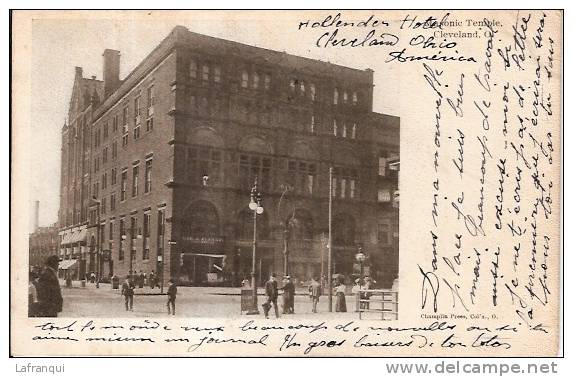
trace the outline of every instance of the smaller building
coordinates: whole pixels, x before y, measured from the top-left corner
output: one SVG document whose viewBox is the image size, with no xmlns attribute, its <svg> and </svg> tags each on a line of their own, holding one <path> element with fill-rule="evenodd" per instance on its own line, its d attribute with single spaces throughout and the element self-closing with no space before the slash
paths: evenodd
<svg viewBox="0 0 573 377">
<path fill-rule="evenodd" d="M 34 232 L 29 235 L 29 265 L 31 269 L 35 267 L 40 267 L 44 265 L 46 258 L 52 255 L 57 255 L 59 249 L 60 239 L 58 234 L 59 230 L 57 224 L 55 224 L 48 227 L 40 227 Z"/>
</svg>

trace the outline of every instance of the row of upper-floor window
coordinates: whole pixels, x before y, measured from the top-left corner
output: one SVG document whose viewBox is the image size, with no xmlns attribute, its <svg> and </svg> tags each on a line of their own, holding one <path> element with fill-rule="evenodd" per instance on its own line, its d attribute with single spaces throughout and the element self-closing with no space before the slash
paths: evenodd
<svg viewBox="0 0 573 377">
<path fill-rule="evenodd" d="M 190 80 L 198 80 L 202 82 L 218 85 L 225 80 L 224 73 L 220 65 L 196 59 L 190 59 L 188 72 Z M 273 83 L 272 74 L 264 69 L 247 69 L 243 68 L 233 72 L 236 75 L 242 89 L 262 90 L 266 91 L 270 90 Z M 319 101 L 319 87 L 309 78 L 305 78 L 298 75 L 289 75 L 287 83 L 288 87 L 287 93 L 291 99 L 294 96 L 301 98 L 305 98 L 311 101 Z M 343 89 L 337 86 L 332 89 L 331 103 L 335 105 L 344 104 L 358 105 L 360 96 L 358 90 L 348 89 Z M 325 95 L 325 101 L 328 96 Z"/>
</svg>

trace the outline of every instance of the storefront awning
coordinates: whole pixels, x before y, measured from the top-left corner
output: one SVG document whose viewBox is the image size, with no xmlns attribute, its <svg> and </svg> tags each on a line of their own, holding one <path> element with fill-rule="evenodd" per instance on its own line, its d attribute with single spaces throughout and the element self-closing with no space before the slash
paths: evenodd
<svg viewBox="0 0 573 377">
<path fill-rule="evenodd" d="M 63 270 L 67 270 L 72 267 L 76 264 L 77 260 L 73 259 L 69 260 L 64 260 L 59 263 L 59 269 Z"/>
<path fill-rule="evenodd" d="M 223 254 L 214 254 L 196 253 L 184 253 L 184 256 L 198 256 L 216 258 L 222 258 L 226 256 Z"/>
<path fill-rule="evenodd" d="M 66 234 L 64 234 L 61 245 L 67 245 L 79 243 L 85 243 L 86 241 L 87 233 L 87 229 L 84 229 L 77 231 Z"/>
</svg>

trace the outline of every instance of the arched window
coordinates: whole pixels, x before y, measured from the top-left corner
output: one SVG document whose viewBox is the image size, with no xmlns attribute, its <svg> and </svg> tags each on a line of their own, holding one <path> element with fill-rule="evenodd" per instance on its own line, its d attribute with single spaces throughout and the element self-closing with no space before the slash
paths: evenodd
<svg viewBox="0 0 573 377">
<path fill-rule="evenodd" d="M 209 237 L 218 237 L 220 233 L 219 230 L 219 217 L 216 209 L 214 205 L 206 201 L 201 201 L 191 204 L 186 210 L 183 222 L 183 239 L 188 241 L 194 239 Z"/>
<path fill-rule="evenodd" d="M 333 234 L 332 235 L 333 245 L 338 246 L 351 246 L 355 244 L 356 228 L 355 220 L 350 215 L 346 214 L 339 214 L 333 221 L 332 229 Z"/>
<path fill-rule="evenodd" d="M 262 138 L 255 136 L 251 136 L 242 140 L 239 146 L 240 151 L 239 158 L 239 175 L 241 188 L 246 189 L 250 189 L 254 183 L 255 177 L 257 178 L 259 189 L 264 192 L 272 190 L 272 184 L 271 180 L 272 176 L 272 159 L 270 155 L 272 154 L 272 147 Z"/>
<path fill-rule="evenodd" d="M 296 208 L 293 212 L 287 219 L 287 226 L 289 230 L 289 238 L 292 240 L 304 240 L 308 241 L 313 239 L 314 232 L 312 215 L 305 209 Z"/>
<path fill-rule="evenodd" d="M 243 209 L 239 214 L 237 225 L 237 238 L 244 240 L 252 240 L 254 233 L 254 215 L 252 210 L 248 209 Z M 262 215 L 257 215 L 257 239 L 270 239 L 270 231 L 268 217 L 265 211 Z"/>
</svg>

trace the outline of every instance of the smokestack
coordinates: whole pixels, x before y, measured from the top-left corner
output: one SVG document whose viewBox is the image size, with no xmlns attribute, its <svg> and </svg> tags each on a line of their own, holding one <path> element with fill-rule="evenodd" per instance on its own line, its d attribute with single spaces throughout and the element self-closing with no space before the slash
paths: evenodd
<svg viewBox="0 0 573 377">
<path fill-rule="evenodd" d="M 104 92 L 104 96 L 107 97 L 117 89 L 120 83 L 119 77 L 120 63 L 120 52 L 116 50 L 106 49 L 103 54 L 103 70 Z"/>
<path fill-rule="evenodd" d="M 34 224 L 33 231 L 35 232 L 38 230 L 39 226 L 39 207 L 40 203 L 39 200 L 36 200 L 35 202 L 34 215 Z"/>
</svg>

